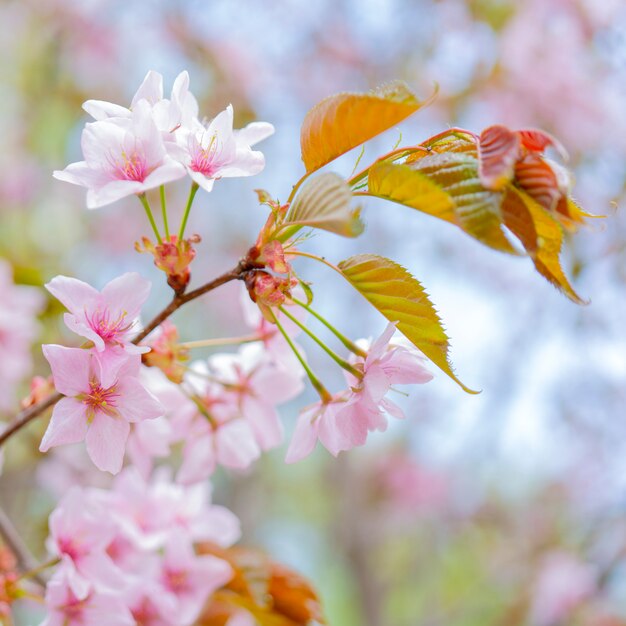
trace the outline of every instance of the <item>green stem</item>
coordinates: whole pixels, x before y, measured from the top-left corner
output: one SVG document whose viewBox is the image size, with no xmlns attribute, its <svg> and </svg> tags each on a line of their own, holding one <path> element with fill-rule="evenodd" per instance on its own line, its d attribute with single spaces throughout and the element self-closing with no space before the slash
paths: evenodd
<svg viewBox="0 0 626 626">
<path fill-rule="evenodd" d="M 181 347 L 193 349 L 193 348 L 216 347 L 230 345 L 237 345 L 255 342 L 263 340 L 264 337 L 258 334 L 245 336 L 209 339 L 184 342 L 179 344 Z"/>
<path fill-rule="evenodd" d="M 161 184 L 160 189 L 160 200 L 163 220 L 165 233 L 168 243 L 170 240 L 170 236 L 168 220 L 166 204 L 165 186 Z"/>
<path fill-rule="evenodd" d="M 197 191 L 198 191 L 199 186 L 196 182 L 192 182 L 188 198 L 183 217 L 181 223 L 178 238 L 178 242 L 182 241 L 190 211 L 192 205 Z"/>
<path fill-rule="evenodd" d="M 144 207 L 145 211 L 159 244 L 162 244 L 162 239 L 157 228 L 150 206 L 145 193 L 140 193 L 138 197 Z"/>
<path fill-rule="evenodd" d="M 367 356 L 367 352 L 361 348 L 333 326 L 324 318 L 305 303 L 297 299 L 293 298 L 292 299 L 295 303 L 303 308 L 312 315 L 332 332 L 347 349 L 359 356 L 364 358 Z"/>
<path fill-rule="evenodd" d="M 332 396 L 317 377 L 312 371 L 304 359 L 279 321 L 277 316 L 272 309 L 269 309 L 271 312 L 277 327 L 296 356 L 298 360 L 304 369 L 312 385 L 318 393 L 323 403 L 327 403 L 332 400 Z"/>
<path fill-rule="evenodd" d="M 342 368 L 349 372 L 359 380 L 363 378 L 363 373 L 348 362 L 340 357 L 311 331 L 294 316 L 287 311 L 282 305 L 278 309 L 312 339 Z"/>
<path fill-rule="evenodd" d="M 39 574 L 47 569 L 56 565 L 62 560 L 58 557 L 56 557 L 35 567 L 23 573 L 19 576 L 19 580 L 23 579 L 36 578 Z"/>
</svg>

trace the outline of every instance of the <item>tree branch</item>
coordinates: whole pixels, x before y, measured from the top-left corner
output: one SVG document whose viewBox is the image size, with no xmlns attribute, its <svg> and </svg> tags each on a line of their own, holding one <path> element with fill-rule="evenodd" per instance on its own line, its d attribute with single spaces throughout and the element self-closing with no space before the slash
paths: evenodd
<svg viewBox="0 0 626 626">
<path fill-rule="evenodd" d="M 231 281 L 243 279 L 248 271 L 256 267 L 246 258 L 242 258 L 236 267 L 188 293 L 176 294 L 170 303 L 146 325 L 140 333 L 134 338 L 133 343 L 137 344 L 157 328 L 162 322 L 168 318 L 178 309 L 185 304 Z M 12 436 L 31 421 L 56 404 L 63 397 L 61 393 L 56 392 L 43 400 L 18 413 L 16 417 L 0 435 L 0 448 Z M 3 530 L 0 523 L 0 532 Z"/>
<path fill-rule="evenodd" d="M 38 564 L 24 543 L 10 520 L 2 508 L 0 508 L 0 534 L 6 546 L 8 547 L 15 557 L 21 573 L 37 569 Z M 45 580 L 38 574 L 33 574 L 32 578 L 44 587 L 46 586 Z"/>
</svg>

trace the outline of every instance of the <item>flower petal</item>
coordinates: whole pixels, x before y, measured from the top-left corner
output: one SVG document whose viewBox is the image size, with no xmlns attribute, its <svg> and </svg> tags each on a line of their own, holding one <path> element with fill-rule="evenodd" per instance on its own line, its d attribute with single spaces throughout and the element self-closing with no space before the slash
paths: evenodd
<svg viewBox="0 0 626 626">
<path fill-rule="evenodd" d="M 107 416 L 99 411 L 95 416 L 85 437 L 88 454 L 96 466 L 101 470 L 116 474 L 121 470 L 124 456 L 125 446 L 130 430 L 130 425 L 126 420 Z"/>
<path fill-rule="evenodd" d="M 54 407 L 52 415 L 47 429 L 44 435 L 39 448 L 40 452 L 46 452 L 52 447 L 80 442 L 85 438 L 88 430 L 88 425 L 85 407 L 81 402 L 72 398 L 62 398 Z"/>
</svg>

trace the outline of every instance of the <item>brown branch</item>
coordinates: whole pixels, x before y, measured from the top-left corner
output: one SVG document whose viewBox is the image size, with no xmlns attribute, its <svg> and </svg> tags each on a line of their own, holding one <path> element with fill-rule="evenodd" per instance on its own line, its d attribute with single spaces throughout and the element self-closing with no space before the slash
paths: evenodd
<svg viewBox="0 0 626 626">
<path fill-rule="evenodd" d="M 137 344 L 145 338 L 178 309 L 185 304 L 233 280 L 243 279 L 248 271 L 255 267 L 248 259 L 242 258 L 235 268 L 221 275 L 209 282 L 188 293 L 176 294 L 170 303 L 146 325 L 140 333 L 134 338 L 133 343 Z M 54 394 L 20 412 L 0 435 L 0 447 L 14 434 L 49 408 L 55 405 L 63 396 L 56 391 Z"/>
<path fill-rule="evenodd" d="M 21 573 L 36 570 L 38 566 L 36 561 L 22 540 L 19 534 L 2 508 L 0 508 L 0 534 L 5 544 L 14 555 Z M 36 572 L 31 577 L 45 588 L 46 581 Z"/>
</svg>

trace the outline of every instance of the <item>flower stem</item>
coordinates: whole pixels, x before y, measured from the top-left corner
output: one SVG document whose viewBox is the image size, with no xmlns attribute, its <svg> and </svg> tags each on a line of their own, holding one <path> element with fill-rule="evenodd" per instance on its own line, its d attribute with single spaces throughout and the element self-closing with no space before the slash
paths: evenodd
<svg viewBox="0 0 626 626">
<path fill-rule="evenodd" d="M 192 349 L 197 348 L 212 347 L 216 347 L 230 345 L 236 345 L 255 342 L 263 340 L 264 336 L 257 334 L 238 337 L 217 338 L 192 341 L 179 343 L 180 347 L 188 348 Z"/>
<path fill-rule="evenodd" d="M 165 186 L 161 184 L 160 189 L 160 200 L 164 227 L 166 238 L 169 243 L 170 237 L 166 203 Z"/>
<path fill-rule="evenodd" d="M 40 573 L 51 567 L 53 567 L 59 563 L 61 559 L 59 557 L 55 557 L 23 573 L 19 577 L 19 579 L 23 579 L 34 578 L 38 577 Z"/>
<path fill-rule="evenodd" d="M 305 303 L 297 299 L 293 298 L 292 299 L 295 303 L 303 308 L 312 315 L 332 332 L 347 349 L 359 356 L 364 358 L 367 356 L 367 352 L 361 348 L 354 342 L 344 335 L 327 321 L 327 320 Z"/>
<path fill-rule="evenodd" d="M 199 186 L 196 182 L 192 182 L 188 198 L 183 217 L 181 223 L 178 238 L 178 242 L 182 241 L 184 234 L 190 211 L 192 205 L 196 194 L 198 190 Z"/>
<path fill-rule="evenodd" d="M 140 193 L 138 197 L 142 204 L 144 208 L 155 235 L 160 245 L 162 243 L 162 239 L 160 235 L 155 222 L 154 217 L 145 193 Z"/>
<path fill-rule="evenodd" d="M 323 403 L 327 403 L 332 400 L 332 396 L 310 368 L 279 321 L 278 318 L 273 309 L 269 309 L 271 312 L 277 327 L 296 356 L 298 360 L 304 369 L 312 385 L 319 395 Z"/>
<path fill-rule="evenodd" d="M 361 380 L 364 374 L 348 362 L 340 357 L 311 331 L 294 316 L 287 311 L 284 307 L 280 306 L 279 310 L 302 330 L 322 348 L 338 365 L 350 373 L 358 379 Z"/>
</svg>

